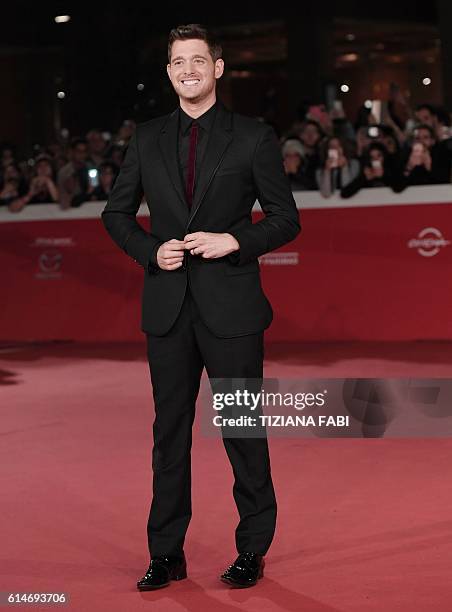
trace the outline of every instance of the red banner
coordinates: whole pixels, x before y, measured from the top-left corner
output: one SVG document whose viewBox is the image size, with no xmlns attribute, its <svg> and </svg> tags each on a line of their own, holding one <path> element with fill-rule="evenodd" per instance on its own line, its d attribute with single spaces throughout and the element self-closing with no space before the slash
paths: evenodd
<svg viewBox="0 0 452 612">
<path fill-rule="evenodd" d="M 318 194 L 302 192 L 295 195 L 301 209 L 302 231 L 296 241 L 260 259 L 264 289 L 272 304 L 276 316 L 265 337 L 274 341 L 452 339 L 452 205 L 452 188 L 448 185 L 424 188 L 422 204 L 416 191 L 412 203 L 405 197 L 395 205 L 386 189 L 372 189 L 354 201 L 322 200 Z M 28 210 L 15 214 L 2 210 L 0 214 L 0 230 L 2 285 L 0 336 L 1 340 L 54 340 L 117 341 L 141 339 L 140 310 L 143 269 L 117 248 L 105 231 L 99 217 L 105 203 L 86 203 L 79 209 L 65 213 L 53 205 L 30 206 Z M 149 219 L 138 217 L 144 227 L 149 230 Z M 255 221 L 263 214 L 255 211 Z"/>
</svg>

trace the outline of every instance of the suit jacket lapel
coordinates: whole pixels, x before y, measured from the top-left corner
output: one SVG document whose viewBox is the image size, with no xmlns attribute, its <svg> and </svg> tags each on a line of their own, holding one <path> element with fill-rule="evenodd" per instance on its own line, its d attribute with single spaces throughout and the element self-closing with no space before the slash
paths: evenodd
<svg viewBox="0 0 452 612">
<path fill-rule="evenodd" d="M 158 142 L 169 177 L 179 197 L 184 212 L 188 218 L 187 227 L 197 212 L 206 194 L 208 187 L 220 165 L 227 148 L 232 140 L 232 114 L 219 99 L 215 120 L 207 144 L 201 170 L 199 174 L 199 180 L 195 186 L 193 202 L 191 211 L 189 211 L 185 196 L 185 192 L 179 169 L 178 150 L 177 142 L 178 136 L 178 108 L 169 115 L 159 134 Z"/>
<path fill-rule="evenodd" d="M 228 147 L 232 140 L 232 114 L 219 100 L 215 119 L 208 140 L 198 182 L 195 186 L 193 202 L 188 222 L 189 224 L 197 212 L 206 194 L 208 188 L 214 176 L 220 165 L 224 155 Z"/>
<path fill-rule="evenodd" d="M 188 208 L 185 196 L 183 183 L 180 175 L 178 155 L 178 108 L 169 115 L 167 120 L 161 130 L 159 136 L 158 141 L 161 153 L 170 179 L 178 195 L 184 210 L 188 216 Z"/>
</svg>

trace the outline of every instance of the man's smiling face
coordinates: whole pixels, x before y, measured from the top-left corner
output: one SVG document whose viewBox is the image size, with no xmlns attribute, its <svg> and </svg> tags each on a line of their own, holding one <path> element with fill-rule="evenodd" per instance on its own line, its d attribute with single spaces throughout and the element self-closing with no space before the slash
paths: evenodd
<svg viewBox="0 0 452 612">
<path fill-rule="evenodd" d="M 181 98 L 194 102 L 202 100 L 209 96 L 215 88 L 216 80 L 223 74 L 224 63 L 221 58 L 214 63 L 207 44 L 204 40 L 196 39 L 176 40 L 173 44 L 171 50 L 171 61 L 167 66 L 168 75 L 176 92 Z"/>
</svg>

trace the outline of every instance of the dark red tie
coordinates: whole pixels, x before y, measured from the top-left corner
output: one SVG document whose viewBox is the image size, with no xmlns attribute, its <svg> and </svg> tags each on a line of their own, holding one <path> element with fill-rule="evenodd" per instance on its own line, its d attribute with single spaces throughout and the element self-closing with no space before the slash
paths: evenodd
<svg viewBox="0 0 452 612">
<path fill-rule="evenodd" d="M 191 125 L 190 134 L 189 146 L 188 169 L 187 174 L 186 195 L 189 208 L 191 208 L 193 199 L 193 194 L 195 179 L 196 148 L 197 144 L 198 132 L 198 125 L 194 120 Z"/>
</svg>

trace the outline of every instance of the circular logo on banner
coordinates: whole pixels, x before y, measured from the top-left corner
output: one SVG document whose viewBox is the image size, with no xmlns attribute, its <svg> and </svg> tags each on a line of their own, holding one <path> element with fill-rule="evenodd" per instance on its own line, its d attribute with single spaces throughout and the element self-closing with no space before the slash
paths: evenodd
<svg viewBox="0 0 452 612">
<path fill-rule="evenodd" d="M 62 254 L 59 252 L 43 252 L 39 257 L 39 267 L 42 272 L 56 272 L 60 270 L 62 261 Z"/>
<path fill-rule="evenodd" d="M 408 245 L 409 248 L 415 248 L 420 255 L 426 257 L 431 257 L 439 253 L 440 249 L 450 244 L 450 241 L 445 239 L 439 229 L 433 227 L 429 227 L 421 230 L 416 238 L 409 240 Z"/>
</svg>

